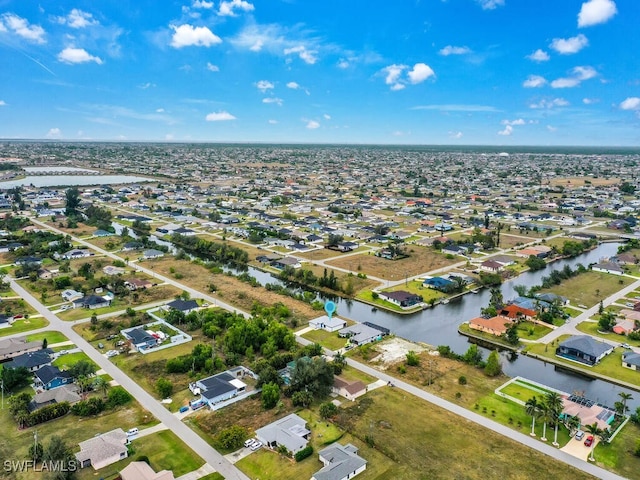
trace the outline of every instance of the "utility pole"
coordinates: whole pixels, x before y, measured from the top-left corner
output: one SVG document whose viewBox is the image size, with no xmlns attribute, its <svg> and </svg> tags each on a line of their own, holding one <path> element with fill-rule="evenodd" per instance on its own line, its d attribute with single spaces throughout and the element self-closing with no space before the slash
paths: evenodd
<svg viewBox="0 0 640 480">
<path fill-rule="evenodd" d="M 4 408 L 4 383 L 3 379 L 0 379 L 0 387 L 2 399 L 2 404 L 1 402 L 2 408 L 3 410 Z"/>
</svg>

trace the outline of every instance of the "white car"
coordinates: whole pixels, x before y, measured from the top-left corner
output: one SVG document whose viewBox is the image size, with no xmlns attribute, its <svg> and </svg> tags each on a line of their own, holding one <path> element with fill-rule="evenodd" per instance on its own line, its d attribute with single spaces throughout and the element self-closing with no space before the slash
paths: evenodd
<svg viewBox="0 0 640 480">
<path fill-rule="evenodd" d="M 253 451 L 255 451 L 261 448 L 264 445 L 259 441 L 257 441 L 253 443 L 254 444 L 250 446 L 250 449 Z"/>
<path fill-rule="evenodd" d="M 247 448 L 248 448 L 254 445 L 255 441 L 253 438 L 251 439 L 249 439 L 244 442 L 244 447 Z"/>
<path fill-rule="evenodd" d="M 578 430 L 575 435 L 575 439 L 579 441 L 584 437 L 584 431 Z"/>
<path fill-rule="evenodd" d="M 116 350 L 111 350 L 107 351 L 106 354 L 105 354 L 107 358 L 110 358 L 119 354 L 120 353 Z"/>
</svg>

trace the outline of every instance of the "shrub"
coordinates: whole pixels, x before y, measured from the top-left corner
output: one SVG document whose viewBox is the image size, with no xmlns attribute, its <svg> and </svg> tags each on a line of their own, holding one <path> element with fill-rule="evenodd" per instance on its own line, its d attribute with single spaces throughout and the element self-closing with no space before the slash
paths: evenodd
<svg viewBox="0 0 640 480">
<path fill-rule="evenodd" d="M 235 450 L 241 447 L 244 441 L 247 437 L 247 432 L 245 428 L 238 425 L 234 425 L 221 431 L 218 435 L 216 439 L 219 444 L 225 449 L 230 450 Z"/>
<path fill-rule="evenodd" d="M 411 350 L 406 355 L 406 361 L 407 365 L 412 366 L 418 366 L 420 362 L 419 358 L 415 351 Z"/>
<path fill-rule="evenodd" d="M 337 406 L 331 402 L 327 402 L 320 405 L 319 410 L 320 417 L 325 419 L 328 418 L 335 416 L 338 410 Z"/>
<path fill-rule="evenodd" d="M 299 451 L 295 453 L 294 457 L 297 463 L 312 455 L 313 453 L 313 448 L 310 444 L 308 446 Z"/>
<path fill-rule="evenodd" d="M 402 374 L 406 373 L 406 366 L 402 364 L 397 367 L 398 372 Z"/>
<path fill-rule="evenodd" d="M 156 389 L 161 398 L 166 398 L 170 397 L 173 392 L 173 385 L 171 381 L 163 377 L 162 377 L 157 380 L 156 385 Z"/>
<path fill-rule="evenodd" d="M 133 397 L 121 386 L 115 386 L 109 389 L 107 400 L 107 408 L 113 408 L 117 406 L 124 405 L 131 401 Z"/>
<path fill-rule="evenodd" d="M 467 384 L 467 380 L 465 376 L 463 375 L 461 375 L 458 379 L 459 386 L 460 385 L 465 385 Z"/>
</svg>

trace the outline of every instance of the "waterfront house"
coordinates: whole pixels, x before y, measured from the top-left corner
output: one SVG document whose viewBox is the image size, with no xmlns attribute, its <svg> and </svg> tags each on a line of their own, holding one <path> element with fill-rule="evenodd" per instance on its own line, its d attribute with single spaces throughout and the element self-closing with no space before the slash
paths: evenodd
<svg viewBox="0 0 640 480">
<path fill-rule="evenodd" d="M 346 326 L 346 321 L 339 318 L 335 316 L 329 317 L 325 315 L 309 321 L 309 326 L 315 329 L 321 329 L 325 330 L 329 332 L 333 332 L 341 329 Z"/>
<path fill-rule="evenodd" d="M 419 295 L 404 291 L 400 290 L 399 291 L 387 292 L 381 292 L 379 295 L 382 299 L 399 306 L 402 308 L 410 308 L 419 304 L 423 302 L 423 297 Z"/>
<path fill-rule="evenodd" d="M 469 321 L 469 328 L 498 336 L 506 334 L 507 330 L 514 322 L 511 318 L 502 315 L 498 315 L 491 318 L 479 317 L 474 318 Z"/>
<path fill-rule="evenodd" d="M 633 370 L 640 371 L 640 354 L 636 353 L 632 351 L 628 351 L 622 354 L 622 366 Z"/>
<path fill-rule="evenodd" d="M 565 358 L 590 366 L 594 366 L 603 358 L 607 355 L 613 352 L 614 347 L 602 341 L 595 340 L 593 337 L 586 335 L 573 336 L 559 344 L 556 350 L 556 355 Z"/>
</svg>

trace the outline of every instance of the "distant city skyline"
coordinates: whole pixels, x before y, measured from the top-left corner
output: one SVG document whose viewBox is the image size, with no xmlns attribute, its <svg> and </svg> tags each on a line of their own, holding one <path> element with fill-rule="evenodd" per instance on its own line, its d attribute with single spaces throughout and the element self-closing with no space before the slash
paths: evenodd
<svg viewBox="0 0 640 480">
<path fill-rule="evenodd" d="M 193 0 L 177 2 L 143 0 L 55 2 L 47 0 L 40 3 L 0 0 L 0 49 L 5 66 L 0 73 L 0 138 L 83 141 L 214 142 L 458 145 L 514 145 L 640 146 L 640 72 L 638 68 L 640 2 L 636 0 L 424 0 L 389 2 L 356 0 L 351 2 L 290 0 Z"/>
</svg>

